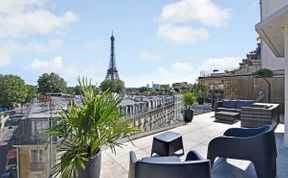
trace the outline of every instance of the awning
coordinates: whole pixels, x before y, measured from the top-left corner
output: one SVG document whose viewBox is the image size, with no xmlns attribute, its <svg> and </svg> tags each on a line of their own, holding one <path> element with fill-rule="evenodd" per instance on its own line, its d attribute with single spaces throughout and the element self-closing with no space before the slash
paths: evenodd
<svg viewBox="0 0 288 178">
<path fill-rule="evenodd" d="M 16 158 L 17 152 L 17 150 L 15 149 L 11 149 L 13 150 L 9 150 L 6 156 L 7 160 Z"/>
</svg>

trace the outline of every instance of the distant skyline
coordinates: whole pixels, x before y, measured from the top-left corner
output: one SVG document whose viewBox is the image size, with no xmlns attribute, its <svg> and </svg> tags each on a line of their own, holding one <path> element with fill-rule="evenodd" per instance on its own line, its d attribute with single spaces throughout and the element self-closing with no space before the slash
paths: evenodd
<svg viewBox="0 0 288 178">
<path fill-rule="evenodd" d="M 120 79 L 125 82 L 126 87 L 138 87 L 153 83 L 166 84 L 171 84 L 175 82 L 185 82 L 194 83 L 201 71 L 211 71 L 215 69 L 223 70 L 236 68 L 241 60 L 249 51 L 254 50 L 257 46 L 255 26 L 260 20 L 259 0 L 247 0 L 243 1 L 231 0 L 161 0 L 148 2 L 128 0 L 116 1 L 108 0 L 104 1 L 94 0 L 81 1 L 73 0 L 0 0 L 0 74 L 10 74 L 19 75 L 26 83 L 35 85 L 39 76 L 46 72 L 55 72 L 65 79 L 70 87 L 75 85 L 77 76 L 85 76 L 92 79 L 94 83 L 100 84 L 105 78 L 109 64 L 110 52 L 110 38 L 113 29 L 115 40 L 115 49 L 116 63 Z"/>
</svg>

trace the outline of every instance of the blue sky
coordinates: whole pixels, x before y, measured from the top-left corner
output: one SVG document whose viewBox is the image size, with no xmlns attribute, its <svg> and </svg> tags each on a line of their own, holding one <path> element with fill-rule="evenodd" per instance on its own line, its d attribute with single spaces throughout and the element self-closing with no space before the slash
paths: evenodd
<svg viewBox="0 0 288 178">
<path fill-rule="evenodd" d="M 123 0 L 119 1 L 107 0 L 103 1 L 95 0 L 87 0 L 83 1 L 73 0 L 0 0 L 0 73 L 20 75 L 28 84 L 37 84 L 38 77 L 45 72 L 55 72 L 65 79 L 69 86 L 75 85 L 77 75 L 92 78 L 94 83 L 100 83 L 105 77 L 109 63 L 110 43 L 110 37 L 113 29 L 115 40 L 116 63 L 120 77 L 125 83 L 127 87 L 134 87 L 145 86 L 153 82 L 162 84 L 185 81 L 193 84 L 201 71 L 210 71 L 214 69 L 232 69 L 237 67 L 242 58 L 250 51 L 256 48 L 256 39 L 255 24 L 259 22 L 260 13 L 258 0 L 169 0 L 147 1 Z"/>
</svg>

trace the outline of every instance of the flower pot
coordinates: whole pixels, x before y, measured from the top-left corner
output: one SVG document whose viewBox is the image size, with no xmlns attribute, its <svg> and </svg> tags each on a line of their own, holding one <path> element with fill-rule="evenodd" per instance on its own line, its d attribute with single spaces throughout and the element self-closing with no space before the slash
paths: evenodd
<svg viewBox="0 0 288 178">
<path fill-rule="evenodd" d="M 79 171 L 79 175 L 78 178 L 99 178 L 100 176 L 101 157 L 101 151 L 99 151 L 96 156 L 92 158 L 88 161 L 87 161 L 85 169 Z"/>
<path fill-rule="evenodd" d="M 204 104 L 204 98 L 200 97 L 198 97 L 197 100 L 198 104 L 202 104 L 200 105 Z"/>
<path fill-rule="evenodd" d="M 185 109 L 184 112 L 184 121 L 187 122 L 191 122 L 193 118 L 193 110 L 191 109 Z"/>
</svg>

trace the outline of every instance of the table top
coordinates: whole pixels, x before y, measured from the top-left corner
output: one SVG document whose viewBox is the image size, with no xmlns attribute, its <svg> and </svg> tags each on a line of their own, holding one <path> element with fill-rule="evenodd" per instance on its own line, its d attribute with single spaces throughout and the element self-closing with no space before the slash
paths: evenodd
<svg viewBox="0 0 288 178">
<path fill-rule="evenodd" d="M 253 107 L 269 110 L 271 110 L 278 107 L 279 105 L 280 104 L 270 103 L 253 103 L 250 107 L 254 108 Z"/>
<path fill-rule="evenodd" d="M 178 133 L 170 131 L 166 132 L 165 132 L 156 136 L 154 136 L 154 139 L 160 140 L 166 142 L 170 142 L 174 140 L 180 138 L 178 137 L 182 137 L 182 135 Z"/>
</svg>

